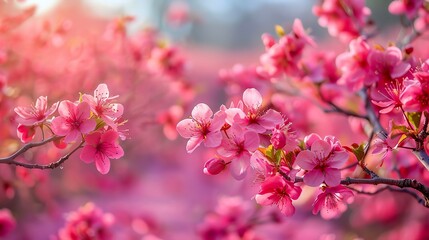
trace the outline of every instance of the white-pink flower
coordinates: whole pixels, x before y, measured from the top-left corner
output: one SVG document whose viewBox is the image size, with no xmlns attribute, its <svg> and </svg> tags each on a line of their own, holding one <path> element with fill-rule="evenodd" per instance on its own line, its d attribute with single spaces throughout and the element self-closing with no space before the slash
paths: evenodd
<svg viewBox="0 0 429 240">
<path fill-rule="evenodd" d="M 37 125 L 45 121 L 49 116 L 55 112 L 58 106 L 58 102 L 54 103 L 48 110 L 47 100 L 47 96 L 41 96 L 36 100 L 36 104 L 34 106 L 26 107 L 18 107 L 14 108 L 14 110 L 17 114 L 19 116 L 15 119 L 18 123 L 26 126 L 30 126 Z"/>
<path fill-rule="evenodd" d="M 180 135 L 185 138 L 189 138 L 186 148 L 187 152 L 192 153 L 203 141 L 206 147 L 216 147 L 220 145 L 222 137 L 220 130 L 224 124 L 225 117 L 223 112 L 217 112 L 213 117 L 213 113 L 209 106 L 203 103 L 200 103 L 194 107 L 191 114 L 192 118 L 188 119 L 184 119 L 177 124 L 176 128 Z"/>
<path fill-rule="evenodd" d="M 108 125 L 114 129 L 116 128 L 115 120 L 121 117 L 123 113 L 124 109 L 123 105 L 118 103 L 113 103 L 111 102 L 119 96 L 109 97 L 110 93 L 106 84 L 99 84 L 97 88 L 96 88 L 94 92 L 94 96 L 86 94 L 83 95 L 82 98 L 83 101 L 88 103 L 93 113 L 94 113 L 104 121 Z"/>
<path fill-rule="evenodd" d="M 343 165 L 350 155 L 344 150 L 339 151 L 335 149 L 333 145 L 323 140 L 315 140 L 311 145 L 311 150 L 304 150 L 299 153 L 296 159 L 296 164 L 303 169 L 308 171 L 304 176 L 304 183 L 310 186 L 314 187 L 318 186 L 323 182 L 332 187 L 340 184 L 341 180 L 341 172 L 339 168 Z"/>
<path fill-rule="evenodd" d="M 324 219 L 330 219 L 338 217 L 347 209 L 347 203 L 352 203 L 354 194 L 351 190 L 343 186 L 339 185 L 334 187 L 323 187 L 322 190 L 323 192 L 320 193 L 313 204 L 313 209 L 312 213 L 316 215 L 319 211 Z"/>
<path fill-rule="evenodd" d="M 76 104 L 70 101 L 66 100 L 60 103 L 58 110 L 60 116 L 53 119 L 52 124 L 52 129 L 54 133 L 59 136 L 65 136 L 64 143 L 70 143 L 76 140 L 79 135 L 89 133 L 96 128 L 96 122 L 92 119 L 90 119 L 90 108 L 89 103 L 83 102 Z"/>
<path fill-rule="evenodd" d="M 236 108 L 232 107 L 225 110 L 227 116 L 227 120 L 230 125 L 237 124 L 244 127 L 257 133 L 263 133 L 267 130 L 271 130 L 277 125 L 281 123 L 283 119 L 280 113 L 270 108 L 268 111 L 263 111 L 262 106 L 262 97 L 258 90 L 254 88 L 250 88 L 245 90 L 243 94 L 243 102 L 247 109 L 246 113 L 243 109 L 241 101 Z"/>
<path fill-rule="evenodd" d="M 258 134 L 252 131 L 243 130 L 242 128 L 237 125 L 233 125 L 227 132 L 227 138 L 223 139 L 221 144 L 217 150 L 218 154 L 228 160 L 231 160 L 231 164 L 230 169 L 233 176 L 237 179 L 243 179 L 245 176 L 248 168 L 250 164 L 250 158 L 252 153 L 258 149 L 259 145 L 259 138 Z"/>
</svg>

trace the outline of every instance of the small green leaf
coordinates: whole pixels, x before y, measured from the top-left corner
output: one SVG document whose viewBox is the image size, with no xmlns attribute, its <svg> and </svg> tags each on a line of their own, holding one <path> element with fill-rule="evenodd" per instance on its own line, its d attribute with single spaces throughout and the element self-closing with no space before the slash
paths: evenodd
<svg viewBox="0 0 429 240">
<path fill-rule="evenodd" d="M 365 156 L 365 145 L 364 143 L 360 144 L 355 143 L 351 145 L 351 147 L 344 146 L 344 148 L 353 153 L 356 157 L 358 161 L 362 161 Z"/>
<path fill-rule="evenodd" d="M 407 112 L 406 115 L 409 121 L 413 126 L 415 129 L 419 129 L 422 113 L 420 112 Z"/>
</svg>

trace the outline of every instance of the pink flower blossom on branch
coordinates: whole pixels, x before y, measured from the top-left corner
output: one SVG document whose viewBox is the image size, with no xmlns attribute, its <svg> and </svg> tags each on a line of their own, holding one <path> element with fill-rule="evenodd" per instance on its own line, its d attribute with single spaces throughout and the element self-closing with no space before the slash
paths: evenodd
<svg viewBox="0 0 429 240">
<path fill-rule="evenodd" d="M 58 106 L 58 102 L 54 103 L 48 110 L 47 100 L 47 96 L 41 96 L 36 100 L 36 104 L 34 106 L 26 107 L 18 107 L 14 108 L 14 110 L 18 116 L 16 119 L 17 122 L 21 124 L 26 126 L 30 126 L 37 125 L 43 122 L 51 115 L 55 112 Z"/>
<path fill-rule="evenodd" d="M 176 128 L 180 135 L 185 138 L 189 138 L 186 148 L 188 153 L 192 153 L 203 141 L 206 147 L 216 147 L 220 145 L 222 139 L 222 135 L 220 131 L 224 123 L 225 115 L 221 112 L 217 112 L 213 117 L 213 113 L 209 106 L 203 103 L 200 103 L 194 107 L 191 114 L 193 118 L 189 119 L 185 119 L 181 121 L 177 124 Z"/>
<path fill-rule="evenodd" d="M 87 163 L 95 162 L 96 167 L 99 172 L 103 174 L 107 174 L 110 169 L 110 159 L 117 159 L 123 156 L 124 152 L 121 146 L 117 142 L 119 136 L 117 132 L 113 130 L 109 130 L 103 133 L 97 132 L 90 134 L 85 137 L 85 145 L 82 150 L 80 155 L 81 160 Z"/>
<path fill-rule="evenodd" d="M 317 197 L 313 204 L 313 211 L 312 211 L 315 215 L 320 212 L 321 216 L 325 219 L 338 218 L 347 208 L 347 204 L 352 202 L 354 194 L 351 190 L 343 186 L 339 185 L 334 187 L 322 187 L 322 191 Z"/>
<path fill-rule="evenodd" d="M 276 174 L 275 176 L 268 178 L 261 184 L 261 188 L 259 192 L 255 197 L 257 203 L 263 206 L 268 205 L 276 204 L 282 213 L 288 216 L 292 216 L 295 212 L 295 208 L 292 204 L 292 200 L 298 199 L 300 195 L 302 190 L 299 186 L 295 186 L 292 182 L 287 181 L 282 177 Z"/>
<path fill-rule="evenodd" d="M 89 133 L 94 130 L 96 126 L 96 122 L 92 119 L 90 119 L 90 107 L 87 102 L 83 102 L 76 104 L 70 101 L 66 100 L 60 103 L 58 110 L 60 116 L 53 119 L 52 124 L 52 129 L 55 134 L 59 136 L 65 136 L 64 143 L 70 143 L 74 141 L 78 138 L 80 134 L 85 134 Z"/>
</svg>

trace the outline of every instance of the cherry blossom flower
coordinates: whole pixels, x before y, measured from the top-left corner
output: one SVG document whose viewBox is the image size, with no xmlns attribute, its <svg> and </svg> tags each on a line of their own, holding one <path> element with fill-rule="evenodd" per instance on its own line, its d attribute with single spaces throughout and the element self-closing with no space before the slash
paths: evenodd
<svg viewBox="0 0 429 240">
<path fill-rule="evenodd" d="M 291 182 L 284 180 L 284 178 L 278 175 L 276 175 L 266 179 L 261 185 L 261 188 L 259 192 L 255 197 L 257 203 L 264 206 L 269 205 L 276 204 L 282 213 L 287 216 L 291 216 L 295 213 L 295 208 L 292 204 L 292 200 L 298 199 L 301 193 L 302 189 L 298 186 L 296 186 Z"/>
<path fill-rule="evenodd" d="M 296 140 L 296 136 L 295 132 L 292 131 L 291 128 L 292 123 L 290 122 L 287 123 L 288 119 L 284 119 L 282 124 L 277 125 L 276 128 L 273 129 L 272 134 L 270 140 L 271 143 L 275 149 L 283 149 L 286 151 L 290 151 L 294 150 L 297 146 L 298 144 Z"/>
<path fill-rule="evenodd" d="M 147 69 L 154 74 L 164 75 L 172 77 L 178 77 L 183 73 L 184 69 L 184 60 L 178 53 L 177 49 L 171 46 L 165 46 L 161 47 L 157 47 L 152 49 L 150 56 L 146 64 Z"/>
<path fill-rule="evenodd" d="M 93 203 L 87 203 L 76 211 L 68 214 L 67 218 L 67 222 L 65 226 L 60 230 L 58 235 L 59 239 L 64 240 L 86 239 L 90 239 L 107 240 L 114 239 L 111 229 L 115 219 L 113 215 L 109 213 L 103 213 L 103 211 L 95 206 Z"/>
<path fill-rule="evenodd" d="M 217 112 L 214 116 L 212 110 L 205 103 L 200 103 L 194 107 L 191 114 L 193 118 L 189 119 L 185 119 L 181 121 L 177 124 L 176 128 L 180 135 L 185 138 L 189 138 L 186 148 L 187 152 L 192 153 L 203 141 L 206 147 L 216 147 L 220 145 L 222 139 L 222 135 L 220 131 L 224 123 L 225 116 L 223 112 Z M 211 117 L 213 116 L 213 120 Z"/>
<path fill-rule="evenodd" d="M 60 116 L 53 119 L 52 124 L 52 129 L 55 134 L 59 136 L 65 136 L 64 143 L 70 143 L 76 140 L 80 134 L 86 134 L 95 129 L 96 123 L 93 119 L 90 119 L 90 106 L 87 102 L 83 102 L 76 104 L 70 101 L 67 100 L 60 102 L 58 110 Z"/>
<path fill-rule="evenodd" d="M 240 102 L 236 108 L 232 107 L 225 110 L 227 117 L 226 122 L 231 125 L 237 124 L 241 126 L 245 126 L 249 130 L 255 131 L 257 133 L 264 133 L 265 131 L 273 129 L 277 125 L 281 123 L 282 117 L 280 113 L 272 109 L 265 112 L 262 109 L 262 97 L 258 90 L 251 88 L 245 90 L 243 94 L 243 101 L 244 102 Z M 247 112 L 243 112 L 243 103 L 247 107 Z"/>
<path fill-rule="evenodd" d="M 34 126 L 28 126 L 20 124 L 18 124 L 17 131 L 17 135 L 23 143 L 27 143 L 31 141 L 34 138 L 36 131 Z"/>
<path fill-rule="evenodd" d="M 382 95 L 382 99 L 376 100 L 372 100 L 372 103 L 382 108 L 379 112 L 385 114 L 386 114 L 398 108 L 402 108 L 405 96 L 406 96 L 406 87 L 402 84 L 397 81 L 395 83 L 390 85 L 385 88 L 387 94 L 380 94 Z"/>
<path fill-rule="evenodd" d="M 233 176 L 237 179 L 243 179 L 245 176 L 248 168 L 250 164 L 250 159 L 251 155 L 259 146 L 259 138 L 258 134 L 252 131 L 243 130 L 242 128 L 237 125 L 233 125 L 227 133 L 228 137 L 223 139 L 221 144 L 217 150 L 218 154 L 226 159 L 231 161 L 230 169 Z"/>
<path fill-rule="evenodd" d="M 117 142 L 119 136 L 117 132 L 111 129 L 105 132 L 106 133 L 95 132 L 86 136 L 85 139 L 85 145 L 82 150 L 80 154 L 81 160 L 87 163 L 95 162 L 96 168 L 100 173 L 105 174 L 109 172 L 110 168 L 110 159 L 117 159 L 123 156 L 124 152 L 121 146 Z"/>
<path fill-rule="evenodd" d="M 417 15 L 418 9 L 422 7 L 423 5 L 424 0 L 393 0 L 389 5 L 388 9 L 391 14 L 395 14 L 398 15 L 402 14 L 406 15 L 408 19 L 412 19 Z"/>
<path fill-rule="evenodd" d="M 5 208 L 4 208 L 0 210 L 0 237 L 5 237 L 11 233 L 15 228 L 16 227 L 16 223 L 15 219 L 9 209 Z"/>
<path fill-rule="evenodd" d="M 14 110 L 18 116 L 16 119 L 17 122 L 23 125 L 28 126 L 39 125 L 39 124 L 44 122 L 47 118 L 55 112 L 58 106 L 58 102 L 54 103 L 48 110 L 47 101 L 47 97 L 45 96 L 41 96 L 36 100 L 36 104 L 34 106 L 26 107 L 18 107 L 14 108 Z"/>
<path fill-rule="evenodd" d="M 365 6 L 365 0 L 326 0 L 321 2 L 321 4 L 313 7 L 313 13 L 319 17 L 318 20 L 319 25 L 323 27 L 327 27 L 330 35 L 335 37 L 337 36 L 343 41 L 348 41 L 359 36 L 361 31 L 365 26 L 368 18 L 371 13 L 371 10 Z"/>
<path fill-rule="evenodd" d="M 311 145 L 311 150 L 304 150 L 300 152 L 297 156 L 296 161 L 297 165 L 303 169 L 308 171 L 304 176 L 304 183 L 310 186 L 314 187 L 318 186 L 323 182 L 330 186 L 336 186 L 340 184 L 341 178 L 341 172 L 339 169 L 345 162 L 349 157 L 348 153 L 344 150 L 338 151 L 333 150 L 333 146 L 329 143 L 323 140 L 315 140 Z"/>
<path fill-rule="evenodd" d="M 347 208 L 347 203 L 352 203 L 354 194 L 351 190 L 343 186 L 339 185 L 334 187 L 321 187 L 322 191 L 317 197 L 313 204 L 313 211 L 312 211 L 315 215 L 320 212 L 322 218 L 326 219 L 330 219 L 339 217 Z"/>
<path fill-rule="evenodd" d="M 404 98 L 403 102 L 405 111 L 416 112 L 426 111 L 429 110 L 429 86 L 428 82 L 429 78 L 429 73 L 425 72 L 417 72 L 413 74 L 416 79 L 408 79 L 403 82 L 408 86 L 404 94 Z"/>
<path fill-rule="evenodd" d="M 378 80 L 389 80 L 399 78 L 403 76 L 410 70 L 411 66 L 410 64 L 402 61 L 403 56 L 401 51 L 398 47 L 392 46 L 385 49 L 380 47 L 371 51 L 368 55 L 367 62 L 368 60 L 369 67 L 374 75 Z"/>
<path fill-rule="evenodd" d="M 109 97 L 110 93 L 106 84 L 99 84 L 95 90 L 93 96 L 87 94 L 83 94 L 82 99 L 83 101 L 88 103 L 91 108 L 92 112 L 102 119 L 105 123 L 114 129 L 118 128 L 115 123 L 115 120 L 121 117 L 123 113 L 124 109 L 123 105 L 118 103 L 113 103 L 111 102 L 119 96 Z"/>
</svg>

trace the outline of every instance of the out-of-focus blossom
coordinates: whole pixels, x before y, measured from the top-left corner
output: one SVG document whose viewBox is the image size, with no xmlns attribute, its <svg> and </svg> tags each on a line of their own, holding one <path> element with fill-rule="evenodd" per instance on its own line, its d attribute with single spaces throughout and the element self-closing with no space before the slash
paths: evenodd
<svg viewBox="0 0 429 240">
<path fill-rule="evenodd" d="M 172 140 L 176 139 L 178 134 L 176 128 L 176 127 L 179 121 L 183 116 L 184 112 L 182 106 L 177 105 L 173 105 L 165 111 L 159 113 L 157 117 L 157 121 L 163 126 L 163 132 L 166 137 L 170 140 Z"/>
<path fill-rule="evenodd" d="M 151 73 L 155 74 L 168 76 L 172 77 L 176 77 L 181 76 L 184 70 L 184 59 L 178 55 L 178 51 L 175 47 L 169 46 L 162 46 L 164 47 L 159 47 L 152 49 L 151 53 L 147 62 L 147 68 Z"/>
<path fill-rule="evenodd" d="M 330 35 L 336 37 L 338 37 L 345 42 L 355 38 L 359 36 L 361 32 L 367 23 L 369 15 L 371 14 L 371 10 L 365 6 L 365 0 L 323 0 L 320 5 L 313 6 L 313 13 L 320 18 L 318 18 L 319 25 L 323 27 L 327 27 Z"/>
<path fill-rule="evenodd" d="M 424 0 L 393 0 L 389 5 L 388 9 L 391 14 L 395 14 L 398 15 L 402 14 L 406 15 L 408 19 L 412 19 L 416 17 L 418 10 L 423 6 Z"/>
<path fill-rule="evenodd" d="M 16 227 L 16 221 L 9 209 L 4 208 L 0 210 L 0 237 L 5 237 L 9 235 Z"/>
<path fill-rule="evenodd" d="M 108 213 L 104 213 L 102 210 L 97 207 L 92 203 L 87 203 L 76 211 L 68 214 L 66 218 L 67 220 L 66 224 L 59 232 L 59 240 L 69 240 L 86 239 L 103 240 L 107 240 L 114 239 L 113 233 L 111 229 L 114 222 L 114 216 Z"/>
</svg>

